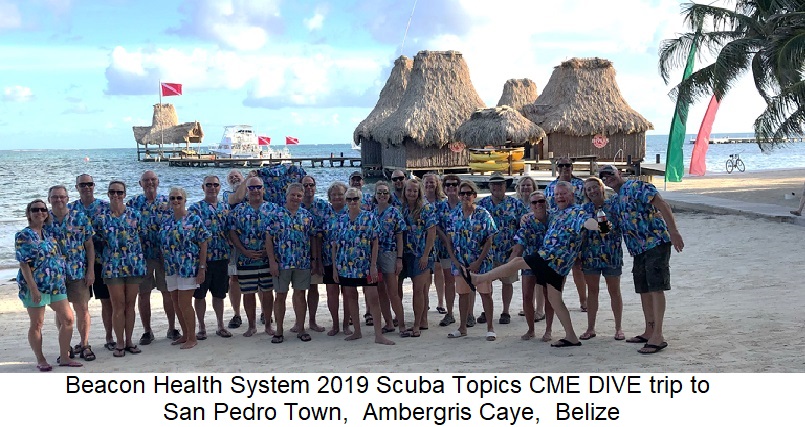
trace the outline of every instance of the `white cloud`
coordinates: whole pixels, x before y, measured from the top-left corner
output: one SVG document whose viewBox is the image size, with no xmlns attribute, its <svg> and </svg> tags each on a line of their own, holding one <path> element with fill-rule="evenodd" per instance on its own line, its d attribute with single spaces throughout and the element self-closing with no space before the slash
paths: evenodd
<svg viewBox="0 0 805 427">
<path fill-rule="evenodd" d="M 17 5 L 16 4 L 3 1 L 0 1 L 0 30 L 16 29 L 22 27 L 22 19 Z"/>
<path fill-rule="evenodd" d="M 323 24 L 324 22 L 325 16 L 323 11 L 317 9 L 317 10 L 311 18 L 304 19 L 304 23 L 306 27 L 309 31 L 320 30 L 323 28 Z"/>
<path fill-rule="evenodd" d="M 178 10 L 186 17 L 179 28 L 171 31 L 176 34 L 207 39 L 225 47 L 237 50 L 250 51 L 257 50 L 265 46 L 271 34 L 281 33 L 284 29 L 280 13 L 280 0 L 186 0 Z"/>
<path fill-rule="evenodd" d="M 23 86 L 16 85 L 14 86 L 5 87 L 3 93 L 3 100 L 10 102 L 25 102 L 29 101 L 33 99 L 33 93 L 31 88 Z"/>
</svg>

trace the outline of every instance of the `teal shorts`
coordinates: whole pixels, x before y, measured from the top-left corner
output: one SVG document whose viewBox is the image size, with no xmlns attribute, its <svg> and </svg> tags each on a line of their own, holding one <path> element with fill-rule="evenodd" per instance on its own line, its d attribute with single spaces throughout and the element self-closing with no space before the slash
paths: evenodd
<svg viewBox="0 0 805 427">
<path fill-rule="evenodd" d="M 53 303 L 63 300 L 67 299 L 67 294 L 49 294 L 41 293 L 41 299 L 39 303 L 34 303 L 31 299 L 30 293 L 25 297 L 21 299 L 25 308 L 35 308 L 44 307 Z"/>
</svg>

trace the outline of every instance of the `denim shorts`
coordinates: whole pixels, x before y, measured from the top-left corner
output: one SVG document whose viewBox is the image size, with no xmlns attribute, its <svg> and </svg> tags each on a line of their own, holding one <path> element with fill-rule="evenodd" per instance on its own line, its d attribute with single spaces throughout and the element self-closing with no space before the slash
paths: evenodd
<svg viewBox="0 0 805 427">
<path fill-rule="evenodd" d="M 434 265 L 434 260 L 429 257 L 427 265 L 425 269 L 419 269 L 419 258 L 411 253 L 404 253 L 403 258 L 403 269 L 400 275 L 400 279 L 416 277 L 426 272 L 430 272 L 432 273 Z"/>
<path fill-rule="evenodd" d="M 583 267 L 582 271 L 584 275 L 602 275 L 605 277 L 620 277 L 622 274 L 622 267 L 618 266 L 619 267 L 615 267 L 589 268 Z"/>
</svg>

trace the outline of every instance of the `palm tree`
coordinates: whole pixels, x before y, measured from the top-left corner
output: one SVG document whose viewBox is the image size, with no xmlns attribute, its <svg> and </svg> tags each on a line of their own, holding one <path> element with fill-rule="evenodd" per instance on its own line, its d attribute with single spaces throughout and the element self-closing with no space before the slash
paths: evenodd
<svg viewBox="0 0 805 427">
<path fill-rule="evenodd" d="M 707 50 L 716 57 L 712 63 L 696 71 L 671 92 L 683 102 L 689 103 L 712 94 L 719 100 L 733 87 L 744 72 L 751 70 L 756 89 L 766 102 L 766 110 L 754 121 L 755 133 L 761 148 L 771 148 L 780 144 L 783 137 L 802 134 L 805 123 L 805 84 L 802 77 L 805 72 L 805 0 L 735 0 L 733 9 L 693 3 L 683 5 L 682 14 L 690 31 L 674 39 L 663 40 L 660 49 L 659 69 L 664 82 L 668 83 L 671 70 L 684 66 L 692 45 L 696 43 L 700 50 Z"/>
</svg>

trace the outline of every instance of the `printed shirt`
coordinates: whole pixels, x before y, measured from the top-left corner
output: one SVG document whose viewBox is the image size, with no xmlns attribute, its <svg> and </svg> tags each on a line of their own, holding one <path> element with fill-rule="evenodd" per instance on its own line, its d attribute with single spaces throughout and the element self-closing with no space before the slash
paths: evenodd
<svg viewBox="0 0 805 427">
<path fill-rule="evenodd" d="M 391 190 L 390 195 L 390 204 L 398 209 L 398 210 L 402 210 L 403 204 L 401 199 L 394 190 Z"/>
<path fill-rule="evenodd" d="M 554 210 L 550 212 L 548 229 L 545 235 L 542 246 L 537 253 L 549 264 L 560 276 L 568 276 L 579 254 L 586 229 L 582 225 L 590 216 L 577 205 L 572 205 L 563 210 Z"/>
<path fill-rule="evenodd" d="M 404 253 L 412 254 L 417 258 L 421 258 L 424 254 L 427 242 L 427 234 L 430 229 L 437 225 L 438 220 L 435 209 L 430 203 L 424 203 L 420 212 L 419 218 L 415 219 L 409 211 L 407 206 L 404 207 L 402 212 L 406 225 L 406 229 L 404 239 L 405 244 Z"/>
<path fill-rule="evenodd" d="M 519 244 L 523 246 L 523 256 L 533 255 L 541 248 L 547 229 L 546 225 L 535 218 L 533 212 L 530 212 L 523 216 L 521 220 L 520 226 L 514 238 L 515 244 Z"/>
<path fill-rule="evenodd" d="M 162 251 L 162 257 L 166 276 L 178 275 L 183 278 L 197 277 L 198 273 L 200 250 L 200 243 L 210 240 L 211 234 L 204 225 L 204 221 L 197 213 L 188 212 L 183 218 L 177 219 L 173 214 L 161 223 L 159 234 Z"/>
<path fill-rule="evenodd" d="M 574 203 L 580 205 L 584 203 L 584 181 L 576 176 L 572 177 L 570 182 L 575 189 L 574 194 L 575 198 Z M 557 179 L 548 184 L 545 189 L 544 193 L 548 202 L 548 209 L 557 209 L 557 205 L 554 199 L 556 183 L 561 180 Z"/>
<path fill-rule="evenodd" d="M 204 200 L 200 200 L 189 207 L 188 211 L 198 215 L 202 220 L 204 226 L 211 235 L 207 242 L 207 261 L 211 261 L 228 260 L 231 247 L 228 238 L 229 226 L 228 222 L 229 216 L 229 204 L 225 202 L 218 202 L 214 205 Z"/>
<path fill-rule="evenodd" d="M 374 195 L 366 192 L 362 190 L 361 203 L 361 209 L 368 211 L 374 210 L 376 204 L 374 199 Z"/>
<path fill-rule="evenodd" d="M 234 191 L 226 190 L 222 190 L 221 195 L 222 193 L 222 197 L 221 199 L 223 203 L 224 203 L 231 208 L 234 208 L 239 202 L 234 204 L 229 204 L 228 199 L 229 201 L 229 195 L 234 193 Z M 248 195 L 244 195 L 244 199 L 241 202 L 248 202 Z"/>
<path fill-rule="evenodd" d="M 95 231 L 97 227 L 97 219 L 108 211 L 109 207 L 109 202 L 101 199 L 94 199 L 92 203 L 88 206 L 84 206 L 79 199 L 67 204 L 68 209 L 84 213 L 90 220 L 93 227 L 93 242 L 95 253 L 95 263 L 101 264 L 101 256 L 105 242 Z"/>
<path fill-rule="evenodd" d="M 243 247 L 248 250 L 261 251 L 265 249 L 266 236 L 265 232 L 270 220 L 271 213 L 277 208 L 275 204 L 268 202 L 263 202 L 257 211 L 247 202 L 238 204 L 235 209 L 231 211 L 229 220 L 230 229 L 235 231 Z M 243 254 L 239 254 L 237 261 L 238 267 L 268 264 L 267 258 L 257 259 L 252 259 L 247 257 Z"/>
<path fill-rule="evenodd" d="M 323 217 L 322 240 L 322 261 L 323 265 L 328 266 L 333 265 L 333 263 L 331 251 L 335 236 L 338 230 L 337 227 L 339 218 L 347 212 L 346 204 L 340 211 L 336 212 L 331 205 Z"/>
<path fill-rule="evenodd" d="M 151 260 L 160 258 L 162 254 L 159 238 L 159 233 L 160 227 L 164 219 L 172 215 L 172 211 L 169 206 L 168 197 L 164 195 L 157 195 L 153 202 L 148 201 L 145 195 L 141 194 L 129 200 L 126 204 L 128 207 L 138 212 L 141 218 L 142 226 L 146 232 L 143 242 L 143 251 L 146 259 Z"/>
<path fill-rule="evenodd" d="M 335 232 L 334 241 L 337 246 L 336 259 L 337 274 L 341 277 L 354 278 L 364 278 L 369 276 L 371 257 L 371 245 L 373 240 L 377 239 L 379 226 L 374 214 L 368 211 L 362 210 L 353 221 L 347 213 L 339 217 L 334 228 Z"/>
<path fill-rule="evenodd" d="M 37 289 L 41 294 L 58 295 L 67 293 L 64 272 L 64 263 L 56 238 L 44 229 L 41 236 L 35 231 L 27 227 L 15 234 L 15 257 L 18 262 L 26 263 L 30 266 Z M 20 299 L 26 298 L 29 293 L 27 283 L 20 270 L 17 275 L 18 295 Z"/>
<path fill-rule="evenodd" d="M 279 265 L 279 270 L 299 269 L 306 270 L 311 268 L 311 237 L 316 235 L 315 222 L 313 215 L 301 206 L 295 214 L 283 206 L 277 208 L 270 216 L 267 231 L 273 238 L 274 253 Z"/>
<path fill-rule="evenodd" d="M 629 253 L 633 256 L 637 255 L 664 243 L 670 243 L 670 236 L 665 222 L 660 213 L 651 202 L 658 193 L 657 188 L 652 184 L 634 180 L 628 180 L 623 184 L 615 197 L 614 202 L 620 221 L 620 227 Z"/>
<path fill-rule="evenodd" d="M 112 215 L 111 210 L 100 216 L 95 231 L 106 243 L 101 257 L 102 263 L 103 278 L 114 278 L 140 276 L 146 275 L 146 265 L 142 242 L 145 241 L 148 231 L 144 225 L 139 212 L 128 208 L 119 216 Z"/>
<path fill-rule="evenodd" d="M 276 205 L 283 205 L 286 200 L 286 189 L 288 184 L 300 181 L 306 174 L 305 170 L 300 166 L 294 165 L 279 164 L 261 168 L 257 170 L 257 176 L 263 180 L 264 186 L 264 200 L 272 203 Z"/>
<path fill-rule="evenodd" d="M 478 206 L 485 208 L 492 216 L 496 224 L 498 231 L 494 238 L 491 249 L 492 260 L 497 263 L 505 263 L 507 262 L 514 244 L 514 236 L 519 228 L 521 219 L 528 211 L 522 201 L 511 196 L 507 196 L 499 203 L 495 204 L 490 196 L 482 199 L 478 202 Z"/>
<path fill-rule="evenodd" d="M 397 252 L 397 234 L 404 232 L 406 226 L 405 221 L 401 213 L 396 207 L 390 205 L 382 212 L 378 212 L 377 206 L 372 212 L 379 224 L 379 229 L 378 240 L 379 244 L 378 249 L 379 253 L 388 252 Z"/>
<path fill-rule="evenodd" d="M 302 202 L 302 207 L 306 209 L 313 217 L 315 230 L 320 237 L 323 233 L 325 225 L 325 220 L 331 208 L 330 203 L 320 197 L 315 197 L 310 205 L 306 205 Z"/>
<path fill-rule="evenodd" d="M 460 200 L 455 207 L 451 208 L 448 199 L 444 199 L 436 202 L 434 206 L 435 206 L 437 218 L 437 225 L 445 232 L 450 212 L 461 205 Z M 449 254 L 446 248 L 437 234 L 435 246 L 436 250 L 435 251 L 439 259 L 449 259 Z"/>
<path fill-rule="evenodd" d="M 52 212 L 50 212 L 51 223 L 44 226 L 57 241 L 64 260 L 65 274 L 68 281 L 79 280 L 85 277 L 87 265 L 87 256 L 84 244 L 93 237 L 94 233 L 90 219 L 85 215 L 78 211 L 70 211 L 69 208 L 64 218 L 60 222 Z"/>
<path fill-rule="evenodd" d="M 468 216 L 464 215 L 463 209 L 461 204 L 447 214 L 444 231 L 451 240 L 457 259 L 466 266 L 480 258 L 486 240 L 495 236 L 499 231 L 490 213 L 485 209 L 479 206 Z M 479 272 L 484 273 L 492 269 L 492 258 L 488 255 L 482 262 Z M 461 274 L 457 267 L 451 264 L 451 271 L 454 276 Z"/>
<path fill-rule="evenodd" d="M 602 235 L 600 232 L 592 231 L 588 231 L 582 246 L 581 256 L 583 268 L 598 269 L 612 267 L 623 267 L 622 234 L 619 227 L 618 216 L 612 198 L 604 201 L 602 208 L 611 225 L 611 230 L 607 233 Z M 588 214 L 588 218 L 596 218 L 596 214 L 598 210 L 591 201 L 583 206 L 584 211 Z"/>
</svg>

